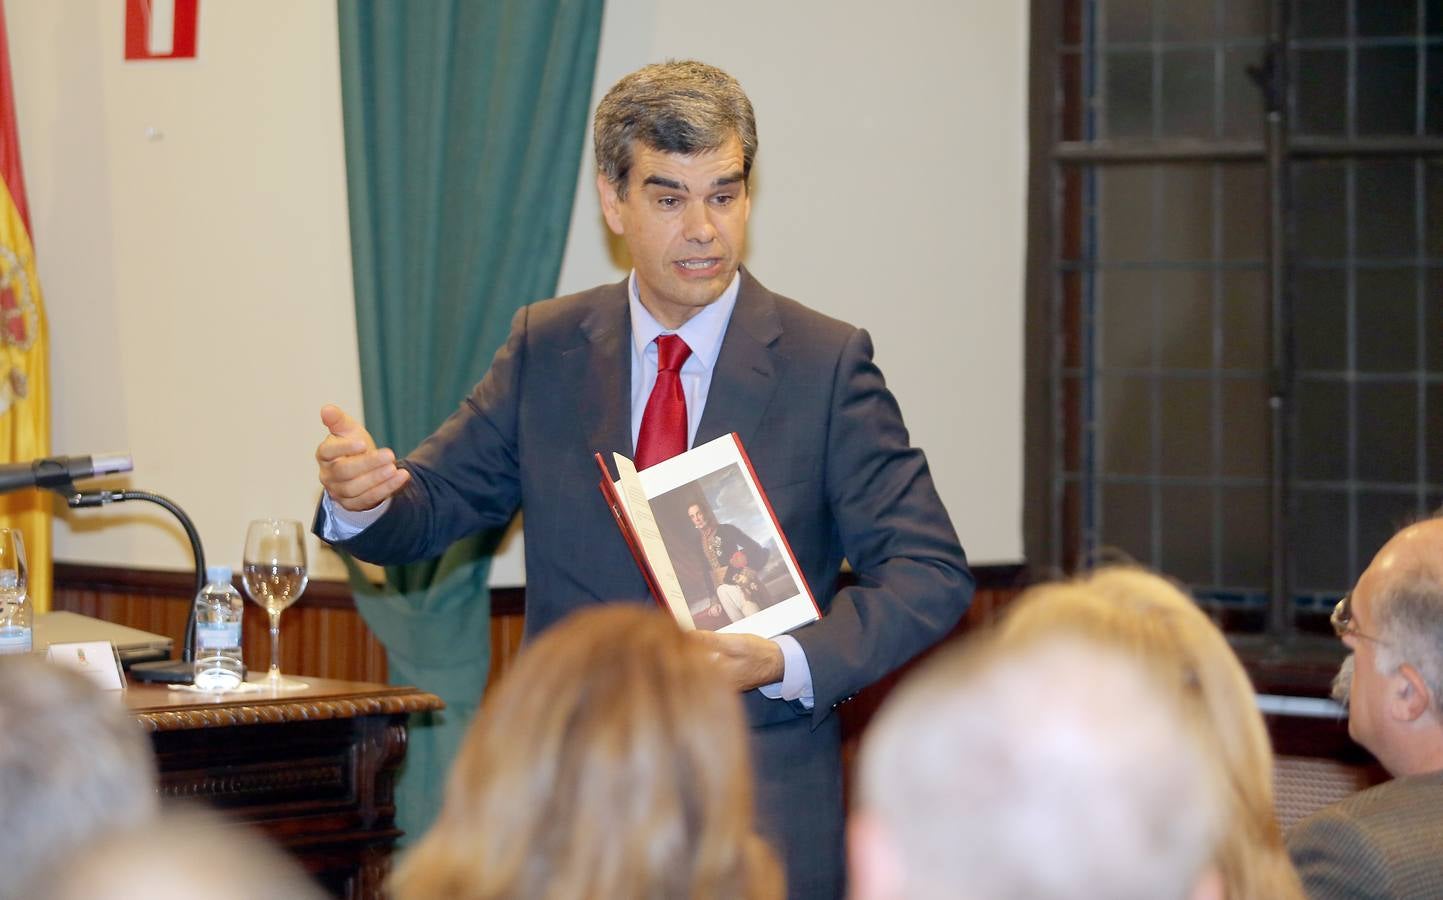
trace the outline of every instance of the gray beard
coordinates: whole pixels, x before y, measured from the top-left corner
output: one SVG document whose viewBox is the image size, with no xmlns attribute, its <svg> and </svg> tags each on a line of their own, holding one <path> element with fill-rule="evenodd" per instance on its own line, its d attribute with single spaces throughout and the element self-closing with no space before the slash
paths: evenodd
<svg viewBox="0 0 1443 900">
<path fill-rule="evenodd" d="M 1343 662 L 1338 673 L 1333 680 L 1331 694 L 1332 698 L 1346 708 L 1349 707 L 1351 683 L 1354 671 L 1355 657 L 1351 652 Z"/>
</svg>

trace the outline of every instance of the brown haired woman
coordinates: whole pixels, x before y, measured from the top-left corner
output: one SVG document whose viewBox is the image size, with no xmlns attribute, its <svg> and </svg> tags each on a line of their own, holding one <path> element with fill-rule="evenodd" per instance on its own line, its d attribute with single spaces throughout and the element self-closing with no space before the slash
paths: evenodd
<svg viewBox="0 0 1443 900">
<path fill-rule="evenodd" d="M 438 821 L 398 867 L 389 885 L 398 900 L 449 898 L 780 898 L 783 892 L 782 876 L 771 852 L 753 832 L 752 784 L 740 699 L 716 674 L 703 651 L 667 617 L 645 607 L 620 604 L 579 611 L 537 639 L 488 695 L 459 752 Z"/>
</svg>

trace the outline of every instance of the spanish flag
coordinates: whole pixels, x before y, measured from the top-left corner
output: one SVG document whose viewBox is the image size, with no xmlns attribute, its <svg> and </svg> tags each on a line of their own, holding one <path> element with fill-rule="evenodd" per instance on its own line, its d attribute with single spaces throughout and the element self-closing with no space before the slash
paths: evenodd
<svg viewBox="0 0 1443 900">
<path fill-rule="evenodd" d="M 47 344 L 45 317 L 33 249 L 21 161 L 4 14 L 0 6 L 0 463 L 27 462 L 50 455 Z M 22 531 L 29 571 L 29 592 L 36 613 L 49 610 L 51 590 L 51 494 L 36 490 L 22 490 L 0 496 L 0 524 Z"/>
</svg>

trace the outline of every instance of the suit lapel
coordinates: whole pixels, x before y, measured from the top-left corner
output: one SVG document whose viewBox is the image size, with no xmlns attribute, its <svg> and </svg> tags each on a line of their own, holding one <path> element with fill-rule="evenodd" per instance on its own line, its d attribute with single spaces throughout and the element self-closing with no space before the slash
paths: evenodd
<svg viewBox="0 0 1443 900">
<path fill-rule="evenodd" d="M 568 375 L 563 383 L 576 386 L 577 413 L 587 436 L 589 450 L 600 451 L 605 458 L 612 450 L 634 455 L 630 430 L 630 378 L 629 319 L 626 281 L 602 289 L 593 307 L 580 324 L 583 342 L 562 354 Z"/>
<path fill-rule="evenodd" d="M 777 387 L 771 346 L 783 332 L 777 316 L 774 297 L 742 268 L 742 279 L 736 304 L 725 334 L 694 445 L 699 445 L 733 431 L 740 435 L 745 446 L 751 441 Z"/>
</svg>

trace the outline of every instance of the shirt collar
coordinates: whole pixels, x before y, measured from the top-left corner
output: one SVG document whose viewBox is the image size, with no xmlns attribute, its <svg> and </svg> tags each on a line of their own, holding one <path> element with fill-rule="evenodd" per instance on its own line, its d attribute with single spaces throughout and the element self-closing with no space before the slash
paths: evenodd
<svg viewBox="0 0 1443 900">
<path fill-rule="evenodd" d="M 721 344 L 738 296 L 740 283 L 740 271 L 736 273 L 728 286 L 718 298 L 695 314 L 677 330 L 671 331 L 663 327 L 640 302 L 636 273 L 633 269 L 628 280 L 628 292 L 634 350 L 643 357 L 647 348 L 659 334 L 675 333 L 684 340 L 695 358 L 709 371 L 714 366 L 719 355 Z"/>
</svg>

